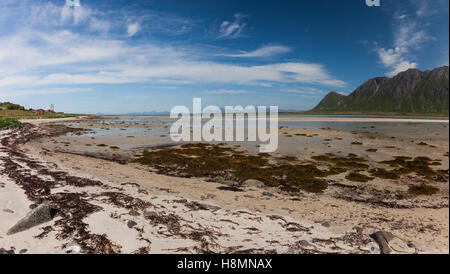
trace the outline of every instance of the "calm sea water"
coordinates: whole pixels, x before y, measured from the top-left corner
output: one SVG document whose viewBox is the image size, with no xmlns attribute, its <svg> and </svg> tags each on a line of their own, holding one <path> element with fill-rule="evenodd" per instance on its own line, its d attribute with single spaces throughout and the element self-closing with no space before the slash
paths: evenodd
<svg viewBox="0 0 450 274">
<path fill-rule="evenodd" d="M 446 119 L 444 118 L 428 117 L 424 116 L 420 117 L 402 116 L 364 115 L 290 115 L 281 114 L 279 118 L 302 117 L 323 117 L 369 118 L 403 118 L 414 119 L 414 122 L 349 122 L 303 121 L 279 121 L 278 126 L 303 129 L 328 129 L 344 131 L 375 132 L 399 137 L 424 136 L 440 138 L 448 138 L 449 134 L 449 124 L 436 122 L 431 123 L 420 121 L 424 119 Z M 108 120 L 104 120 L 100 122 L 106 125 L 125 125 L 129 128 L 113 128 L 106 130 L 98 128 L 93 132 L 85 135 L 92 136 L 119 135 L 124 136 L 128 135 L 139 136 L 158 137 L 162 134 L 167 134 L 171 125 L 176 120 L 172 120 L 167 116 L 123 116 L 118 119 Z M 144 128 L 137 128 L 132 125 L 157 125 L 151 131 Z M 76 127 L 76 123 L 70 123 L 67 125 Z M 243 127 L 247 128 L 248 125 L 246 120 Z M 204 124 L 207 120 L 202 121 Z M 90 121 L 85 123 L 91 123 Z"/>
</svg>

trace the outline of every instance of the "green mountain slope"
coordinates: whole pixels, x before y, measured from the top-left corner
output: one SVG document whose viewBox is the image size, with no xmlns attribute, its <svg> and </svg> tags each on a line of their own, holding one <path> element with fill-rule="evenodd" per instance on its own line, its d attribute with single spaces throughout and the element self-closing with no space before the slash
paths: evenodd
<svg viewBox="0 0 450 274">
<path fill-rule="evenodd" d="M 429 71 L 422 72 L 416 69 L 410 69 L 397 75 L 393 78 L 381 77 L 368 80 L 349 95 L 345 96 L 335 92 L 328 93 L 323 99 L 311 112 L 367 112 L 390 113 L 445 114 L 449 114 L 449 67 L 445 66 Z"/>
</svg>

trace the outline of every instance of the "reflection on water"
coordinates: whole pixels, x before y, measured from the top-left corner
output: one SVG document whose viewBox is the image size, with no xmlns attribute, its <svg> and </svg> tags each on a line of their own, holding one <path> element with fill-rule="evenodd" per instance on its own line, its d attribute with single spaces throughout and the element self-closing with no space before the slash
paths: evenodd
<svg viewBox="0 0 450 274">
<path fill-rule="evenodd" d="M 280 128 L 284 127 L 315 130 L 322 129 L 328 129 L 352 132 L 352 131 L 378 133 L 399 137 L 408 137 L 420 135 L 422 137 L 426 136 L 430 138 L 434 136 L 441 138 L 448 137 L 449 123 L 430 123 L 422 122 L 418 118 L 416 122 L 350 122 L 336 121 L 332 122 L 316 121 L 279 121 L 278 124 Z M 134 116 L 132 117 L 120 117 L 117 119 L 109 119 L 97 121 L 94 125 L 101 125 L 101 127 L 92 127 L 92 131 L 82 135 L 86 136 L 135 136 L 155 138 L 166 137 L 160 135 L 168 135 L 171 124 L 175 121 L 166 116 L 157 117 L 141 116 Z M 373 115 L 344 115 L 347 117 L 381 117 Z M 79 127 L 80 123 L 66 123 L 71 127 Z M 283 118 L 296 117 L 300 117 L 297 115 L 283 115 Z M 92 121 L 83 121 L 84 125 L 94 124 Z M 247 129 L 249 124 L 246 119 L 244 123 L 244 128 Z M 203 119 L 202 125 L 209 120 Z M 234 127 L 239 129 L 235 120 Z M 326 115 L 322 115 L 319 117 L 326 117 Z M 215 129 L 220 129 L 223 127 L 218 127 Z M 269 123 L 265 124 L 268 128 Z M 337 116 L 328 116 L 332 118 Z M 431 118 L 425 116 L 422 118 Z M 307 117 L 314 117 L 312 115 Z"/>
</svg>

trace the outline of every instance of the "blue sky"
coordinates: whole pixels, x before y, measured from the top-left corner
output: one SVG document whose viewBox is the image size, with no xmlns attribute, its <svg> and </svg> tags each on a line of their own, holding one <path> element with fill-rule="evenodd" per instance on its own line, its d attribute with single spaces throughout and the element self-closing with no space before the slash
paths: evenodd
<svg viewBox="0 0 450 274">
<path fill-rule="evenodd" d="M 80 0 L 80 7 L 67 6 L 65 0 L 1 0 L 0 5 L 0 101 L 10 100 L 33 108 L 47 108 L 54 103 L 57 111 L 91 113 L 117 113 L 170 110 L 175 105 L 192 105 L 192 97 L 201 97 L 204 105 L 276 105 L 283 109 L 307 110 L 311 108 L 331 90 L 348 94 L 370 77 L 394 75 L 409 68 L 427 70 L 449 64 L 449 5 L 448 0 L 382 0 L 379 7 L 368 7 L 365 0 L 232 1 L 204 0 L 189 1 L 111 0 Z"/>
</svg>

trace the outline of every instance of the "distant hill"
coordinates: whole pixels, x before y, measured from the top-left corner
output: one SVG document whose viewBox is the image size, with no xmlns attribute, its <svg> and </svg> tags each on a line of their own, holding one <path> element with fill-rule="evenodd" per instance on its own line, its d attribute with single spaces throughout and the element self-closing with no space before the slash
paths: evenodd
<svg viewBox="0 0 450 274">
<path fill-rule="evenodd" d="M 0 110 L 25 110 L 25 108 L 23 106 L 9 102 L 0 102 Z"/>
<path fill-rule="evenodd" d="M 416 69 L 410 69 L 400 73 L 393 78 L 381 77 L 370 79 L 360 86 L 350 94 L 346 96 L 333 91 L 327 94 L 317 106 L 309 112 L 317 113 L 330 112 L 362 112 L 385 113 L 426 114 L 449 114 L 449 67 L 445 66 L 429 71 L 420 71 Z"/>
</svg>

